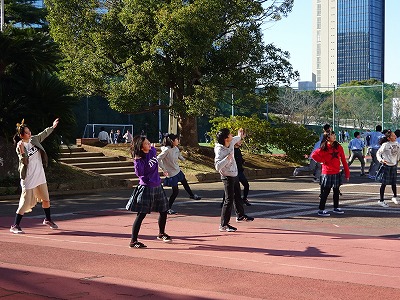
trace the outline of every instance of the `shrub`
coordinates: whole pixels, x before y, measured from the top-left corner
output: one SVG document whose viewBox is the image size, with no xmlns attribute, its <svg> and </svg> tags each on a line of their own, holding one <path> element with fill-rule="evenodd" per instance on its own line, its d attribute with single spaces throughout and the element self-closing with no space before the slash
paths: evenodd
<svg viewBox="0 0 400 300">
<path fill-rule="evenodd" d="M 209 135 L 212 139 L 212 144 L 216 143 L 216 135 L 219 130 L 223 128 L 228 128 L 234 136 L 238 130 L 238 129 L 242 128 L 246 131 L 246 136 L 242 147 L 246 150 L 252 153 L 270 153 L 268 146 L 268 141 L 269 137 L 268 133 L 270 130 L 270 124 L 265 120 L 261 119 L 254 115 L 251 117 L 240 116 L 228 117 L 218 117 L 209 121 L 212 125 Z"/>
<path fill-rule="evenodd" d="M 280 123 L 277 127 L 273 128 L 270 137 L 270 143 L 276 147 L 284 151 L 286 155 L 286 159 L 292 162 L 303 162 L 305 158 L 305 155 L 308 155 L 312 151 L 314 143 L 318 141 L 318 136 L 314 132 L 309 130 L 302 125 L 300 125 L 289 123 Z"/>
</svg>

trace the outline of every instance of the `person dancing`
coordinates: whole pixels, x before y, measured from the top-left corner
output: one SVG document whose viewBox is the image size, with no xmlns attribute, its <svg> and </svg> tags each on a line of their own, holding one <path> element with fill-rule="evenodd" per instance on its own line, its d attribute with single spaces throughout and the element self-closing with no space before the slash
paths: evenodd
<svg viewBox="0 0 400 300">
<path fill-rule="evenodd" d="M 33 207 L 40 201 L 45 214 L 45 218 L 42 224 L 48 226 L 52 229 L 57 229 L 58 225 L 52 221 L 50 210 L 50 199 L 44 170 L 44 166 L 47 166 L 48 160 L 45 150 L 40 143 L 49 136 L 58 125 L 59 119 L 54 120 L 52 127 L 49 127 L 37 135 L 32 135 L 30 129 L 23 121 L 17 124 L 17 132 L 13 139 L 16 146 L 16 150 L 19 160 L 19 166 L 18 168 L 20 176 L 22 192 L 20 197 L 18 209 L 17 208 L 14 224 L 10 227 L 10 232 L 16 234 L 21 234 L 25 232 L 20 228 L 20 223 L 25 213 L 31 212 Z"/>
</svg>

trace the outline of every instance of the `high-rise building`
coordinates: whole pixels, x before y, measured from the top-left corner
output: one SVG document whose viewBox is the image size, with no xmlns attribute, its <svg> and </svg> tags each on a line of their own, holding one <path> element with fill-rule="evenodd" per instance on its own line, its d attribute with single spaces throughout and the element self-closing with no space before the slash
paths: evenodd
<svg viewBox="0 0 400 300">
<path fill-rule="evenodd" d="M 385 0 L 313 0 L 313 80 L 315 79 L 316 87 L 325 90 L 329 87 L 338 86 L 346 82 L 354 80 L 360 81 L 361 80 L 376 79 L 384 82 L 384 38 Z"/>
</svg>

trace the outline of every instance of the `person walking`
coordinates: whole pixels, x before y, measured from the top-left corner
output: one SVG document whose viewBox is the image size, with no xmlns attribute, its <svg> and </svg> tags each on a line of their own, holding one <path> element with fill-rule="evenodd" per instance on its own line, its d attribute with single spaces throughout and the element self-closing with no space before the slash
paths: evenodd
<svg viewBox="0 0 400 300">
<path fill-rule="evenodd" d="M 171 208 L 175 200 L 179 193 L 178 183 L 181 182 L 184 188 L 189 195 L 190 198 L 196 200 L 200 200 L 201 197 L 193 193 L 186 179 L 184 174 L 180 168 L 178 163 L 178 159 L 184 161 L 185 159 L 181 154 L 178 147 L 180 141 L 178 136 L 174 134 L 168 134 L 164 139 L 163 145 L 161 148 L 161 153 L 157 157 L 158 162 L 161 169 L 166 177 L 164 180 L 164 186 L 172 187 L 172 193 L 169 199 L 169 205 L 168 214 L 174 214 L 178 213 Z"/>
<path fill-rule="evenodd" d="M 135 174 L 139 177 L 139 184 L 136 188 L 133 211 L 137 212 L 137 215 L 132 227 L 132 233 L 129 247 L 134 248 L 144 248 L 148 246 L 138 241 L 138 235 L 142 222 L 148 213 L 152 211 L 159 212 L 158 224 L 159 228 L 159 233 L 156 239 L 166 242 L 172 242 L 171 237 L 165 233 L 165 229 L 167 220 L 168 200 L 161 184 L 161 180 L 158 169 L 158 163 L 156 155 L 156 149 L 145 136 L 136 135 L 133 139 L 131 145 L 131 151 L 134 161 Z"/>
<path fill-rule="evenodd" d="M 379 205 L 383 207 L 390 207 L 384 200 L 384 194 L 386 185 L 390 184 L 392 189 L 393 195 L 392 199 L 391 199 L 394 204 L 398 204 L 397 195 L 397 188 L 396 184 L 397 178 L 397 165 L 400 158 L 400 146 L 396 139 L 396 134 L 389 129 L 381 140 L 381 146 L 376 153 L 377 161 L 382 164 L 383 171 L 383 175 L 381 183 L 380 192 L 380 199 L 378 202 Z"/>
<path fill-rule="evenodd" d="M 14 141 L 16 146 L 16 150 L 19 160 L 19 166 L 20 182 L 22 190 L 14 223 L 10 228 L 10 232 L 16 234 L 21 234 L 25 232 L 21 229 L 20 223 L 25 213 L 31 212 L 33 207 L 40 201 L 45 214 L 45 218 L 42 223 L 48 226 L 52 229 L 57 229 L 58 225 L 52 221 L 50 209 L 50 201 L 44 169 L 47 165 L 48 161 L 47 155 L 41 143 L 45 139 L 52 133 L 59 123 L 59 118 L 54 120 L 52 127 L 49 127 L 37 135 L 32 135 L 28 126 L 22 122 L 17 124 L 17 132 L 14 137 Z"/>
<path fill-rule="evenodd" d="M 215 156 L 215 168 L 221 175 L 221 179 L 224 185 L 225 200 L 221 212 L 221 220 L 219 228 L 219 231 L 235 232 L 237 229 L 229 224 L 233 204 L 235 206 L 236 218 L 236 222 L 249 221 L 253 221 L 254 218 L 246 215 L 244 211 L 243 203 L 240 196 L 241 195 L 240 186 L 238 178 L 238 170 L 234 155 L 234 145 L 241 140 L 244 135 L 244 131 L 242 128 L 238 130 L 238 135 L 234 137 L 226 127 L 217 132 L 217 142 L 214 148 Z"/>
<path fill-rule="evenodd" d="M 324 133 L 320 148 L 315 151 L 312 155 L 312 159 L 322 164 L 321 185 L 320 203 L 319 206 L 318 216 L 328 217 L 331 214 L 325 209 L 326 201 L 331 189 L 333 188 L 333 200 L 334 206 L 333 213 L 342 214 L 345 212 L 339 207 L 340 186 L 342 183 L 342 173 L 340 169 L 340 164 L 342 164 L 344 169 L 345 177 L 348 181 L 350 177 L 350 172 L 342 146 L 336 141 L 336 137 L 335 132 L 332 131 Z"/>
<path fill-rule="evenodd" d="M 370 146 L 369 147 L 369 152 L 371 156 L 372 160 L 371 161 L 368 173 L 370 179 L 375 179 L 375 175 L 378 169 L 379 165 L 379 163 L 377 159 L 376 154 L 381 145 L 380 144 L 380 139 L 384 137 L 384 136 L 381 131 L 382 131 L 382 126 L 377 124 L 375 132 L 366 132 L 363 137 L 366 139 L 370 138 L 369 139 Z"/>
<path fill-rule="evenodd" d="M 355 133 L 354 131 L 354 139 L 351 140 L 348 145 L 349 155 L 349 159 L 348 164 L 349 168 L 353 162 L 356 158 L 360 161 L 361 165 L 361 171 L 360 176 L 365 176 L 365 171 L 364 173 L 365 165 L 365 146 L 364 142 L 361 138 L 360 132 L 356 131 Z"/>
</svg>

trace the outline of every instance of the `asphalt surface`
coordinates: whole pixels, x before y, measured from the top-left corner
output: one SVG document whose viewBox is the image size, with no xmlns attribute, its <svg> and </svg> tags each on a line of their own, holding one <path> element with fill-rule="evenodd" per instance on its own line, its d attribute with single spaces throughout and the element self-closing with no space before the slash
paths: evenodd
<svg viewBox="0 0 400 300">
<path fill-rule="evenodd" d="M 107 190 L 51 195 L 53 219 L 60 225 L 60 230 L 51 230 L 41 224 L 43 212 L 39 206 L 23 218 L 21 225 L 26 233 L 22 235 L 10 234 L 9 227 L 13 221 L 18 198 L 0 199 L 0 298 L 11 299 L 209 299 L 398 299 L 400 295 L 400 206 L 390 202 L 392 195 L 389 187 L 385 192 L 390 208 L 378 207 L 379 184 L 358 175 L 358 166 L 352 166 L 352 179 L 341 187 L 342 196 L 340 202 L 346 214 L 317 217 L 319 185 L 312 182 L 310 176 L 257 180 L 251 181 L 249 199 L 252 205 L 245 208 L 247 214 L 257 218 L 252 222 L 236 223 L 233 215 L 230 223 L 239 229 L 234 233 L 218 232 L 222 183 L 191 184 L 192 190 L 203 197 L 200 201 L 190 200 L 182 187 L 173 208 L 179 213 L 168 217 L 166 232 L 173 237 L 173 243 L 168 244 L 157 241 L 157 214 L 153 213 L 145 218 L 138 238 L 147 245 L 147 249 L 132 249 L 128 247 L 134 214 L 123 210 L 130 193 L 130 189 Z M 327 210 L 333 209 L 331 196 L 327 204 Z"/>
</svg>

